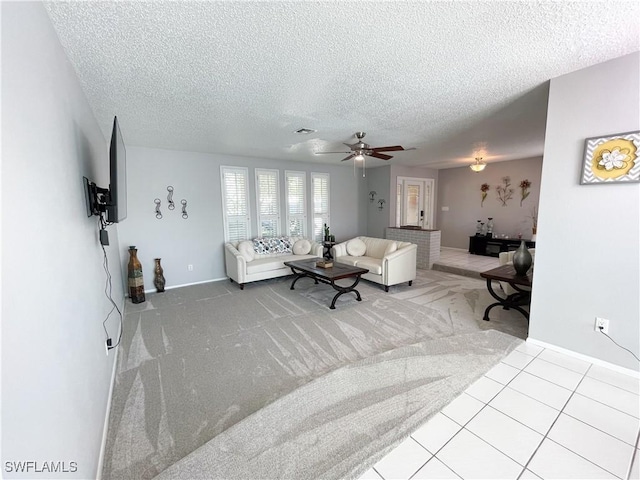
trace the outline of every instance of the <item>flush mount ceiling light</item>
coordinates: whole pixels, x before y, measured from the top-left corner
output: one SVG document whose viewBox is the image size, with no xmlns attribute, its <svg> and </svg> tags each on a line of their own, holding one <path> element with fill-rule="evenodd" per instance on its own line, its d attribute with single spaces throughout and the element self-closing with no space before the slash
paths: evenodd
<svg viewBox="0 0 640 480">
<path fill-rule="evenodd" d="M 475 163 L 471 164 L 470 166 L 471 170 L 472 170 L 477 173 L 481 172 L 486 167 L 486 163 L 482 161 L 482 157 L 476 157 L 475 159 Z"/>
</svg>

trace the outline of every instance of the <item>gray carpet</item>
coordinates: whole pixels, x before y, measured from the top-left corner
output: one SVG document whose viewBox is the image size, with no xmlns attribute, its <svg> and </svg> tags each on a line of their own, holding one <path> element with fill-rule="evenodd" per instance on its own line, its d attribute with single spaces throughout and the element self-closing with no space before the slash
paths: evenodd
<svg viewBox="0 0 640 480">
<path fill-rule="evenodd" d="M 356 478 L 448 403 L 522 341 L 506 334 L 491 330 L 428 341 L 412 346 L 402 347 L 363 360 L 329 373 L 286 395 L 225 431 L 199 449 L 161 473 L 156 479 L 333 479 Z"/>
<path fill-rule="evenodd" d="M 482 321 L 483 309 L 492 302 L 483 281 L 440 272 L 420 270 L 414 286 L 400 285 L 386 293 L 377 285 L 364 281 L 359 287 L 364 301 L 357 303 L 352 295 L 341 296 L 334 311 L 327 308 L 334 292 L 330 287 L 302 279 L 291 292 L 289 278 L 271 280 L 247 285 L 242 292 L 235 284 L 220 282 L 182 288 L 147 296 L 147 303 L 138 305 L 127 304 L 122 345 L 120 349 L 103 472 L 104 478 L 152 478 L 250 415 L 300 387 L 330 372 L 381 353 L 416 343 L 495 328 L 520 338 L 526 337 L 527 321 L 517 312 L 493 309 L 491 322 Z M 330 468 L 322 467 L 322 471 L 332 476 Z"/>
</svg>

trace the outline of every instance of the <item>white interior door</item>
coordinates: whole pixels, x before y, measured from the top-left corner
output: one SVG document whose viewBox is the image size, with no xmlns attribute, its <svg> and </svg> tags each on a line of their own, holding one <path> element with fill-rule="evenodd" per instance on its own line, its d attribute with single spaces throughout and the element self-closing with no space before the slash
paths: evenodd
<svg viewBox="0 0 640 480">
<path fill-rule="evenodd" d="M 434 180 L 417 178 L 398 177 L 397 188 L 397 199 L 396 226 L 418 226 L 422 228 L 429 229 L 433 228 L 433 192 Z"/>
</svg>

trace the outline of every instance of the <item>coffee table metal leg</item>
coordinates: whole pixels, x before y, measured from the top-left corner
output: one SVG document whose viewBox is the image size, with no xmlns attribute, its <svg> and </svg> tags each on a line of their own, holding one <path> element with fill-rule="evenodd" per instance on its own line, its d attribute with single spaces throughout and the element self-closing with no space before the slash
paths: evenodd
<svg viewBox="0 0 640 480">
<path fill-rule="evenodd" d="M 360 276 L 358 275 L 355 281 L 352 285 L 346 287 L 342 287 L 334 283 L 336 282 L 332 280 L 330 284 L 333 288 L 339 292 L 334 297 L 331 304 L 330 309 L 335 309 L 335 305 L 337 298 L 344 294 L 352 292 L 356 294 L 356 301 L 361 301 L 362 300 L 359 292 L 355 288 L 360 280 Z"/>
<path fill-rule="evenodd" d="M 294 287 L 297 281 L 302 278 L 307 276 L 309 276 L 303 273 L 297 272 L 296 272 L 293 267 L 291 269 L 295 277 L 291 285 L 290 289 L 294 291 Z"/>
</svg>

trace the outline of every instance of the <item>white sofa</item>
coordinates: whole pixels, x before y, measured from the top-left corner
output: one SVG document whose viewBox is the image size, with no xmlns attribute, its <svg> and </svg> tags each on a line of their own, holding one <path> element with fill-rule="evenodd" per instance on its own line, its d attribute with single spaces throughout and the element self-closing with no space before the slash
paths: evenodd
<svg viewBox="0 0 640 480">
<path fill-rule="evenodd" d="M 513 256 L 516 251 L 511 251 L 507 252 L 499 252 L 499 265 L 513 265 Z M 506 282 L 499 282 L 501 287 L 503 291 L 506 295 L 510 295 L 518 292 Z M 532 257 L 532 268 L 535 261 L 535 248 L 530 248 L 532 249 L 528 249 Z"/>
<path fill-rule="evenodd" d="M 323 256 L 323 248 L 322 244 L 299 237 L 275 237 L 273 238 L 258 238 L 251 240 L 229 242 L 225 244 L 225 259 L 226 273 L 230 280 L 237 282 L 242 290 L 246 283 L 283 276 L 292 275 L 291 267 L 284 266 L 284 262 L 314 258 Z"/>
<path fill-rule="evenodd" d="M 412 286 L 412 281 L 416 278 L 417 244 L 387 239 L 360 236 L 336 245 L 331 249 L 335 262 L 365 268 L 370 271 L 361 278 L 383 285 L 388 293 L 389 286 L 405 282 Z"/>
</svg>

